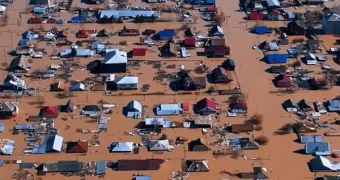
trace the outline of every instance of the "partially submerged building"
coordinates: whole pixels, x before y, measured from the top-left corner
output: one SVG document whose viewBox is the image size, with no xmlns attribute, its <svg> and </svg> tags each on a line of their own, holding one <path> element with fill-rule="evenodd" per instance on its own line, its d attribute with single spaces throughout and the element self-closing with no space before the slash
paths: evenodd
<svg viewBox="0 0 340 180">
<path fill-rule="evenodd" d="M 142 106 L 139 101 L 134 100 L 132 101 L 124 108 L 124 112 L 127 117 L 130 118 L 140 119 L 142 116 L 142 110 L 143 110 Z"/>
<path fill-rule="evenodd" d="M 66 152 L 67 153 L 87 153 L 88 149 L 88 141 L 86 140 L 80 140 L 78 141 L 71 141 L 67 143 Z"/>
<path fill-rule="evenodd" d="M 171 104 L 162 104 L 158 105 L 155 109 L 155 114 L 158 116 L 173 115 L 177 115 L 181 113 L 182 111 L 181 104 L 179 103 L 175 103 Z"/>
<path fill-rule="evenodd" d="M 184 160 L 182 163 L 182 169 L 187 172 L 208 172 L 209 170 L 208 161 L 206 160 Z"/>
<path fill-rule="evenodd" d="M 115 142 L 111 143 L 111 144 L 109 148 L 109 151 L 113 153 L 116 152 L 132 152 L 134 148 L 133 142 Z"/>
</svg>

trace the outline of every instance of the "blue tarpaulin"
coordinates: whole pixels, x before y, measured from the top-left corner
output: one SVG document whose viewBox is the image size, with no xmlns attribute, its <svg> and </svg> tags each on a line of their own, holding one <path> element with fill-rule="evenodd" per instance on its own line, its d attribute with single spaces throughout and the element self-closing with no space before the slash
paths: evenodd
<svg viewBox="0 0 340 180">
<path fill-rule="evenodd" d="M 266 57 L 266 61 L 268 64 L 283 63 L 287 63 L 287 54 L 279 53 L 270 53 L 272 54 L 267 54 Z"/>
<path fill-rule="evenodd" d="M 96 166 L 96 175 L 104 174 L 105 172 L 106 167 L 107 165 L 107 161 L 105 160 L 100 160 L 102 161 L 97 161 Z"/>
<path fill-rule="evenodd" d="M 265 34 L 273 32 L 272 31 L 272 29 L 267 27 L 268 26 L 256 26 L 254 29 L 254 33 L 262 35 Z"/>
<path fill-rule="evenodd" d="M 86 18 L 82 16 L 74 16 L 76 17 L 72 17 L 71 20 L 72 23 L 83 23 L 84 22 Z"/>
<path fill-rule="evenodd" d="M 26 39 L 21 39 L 20 41 L 19 39 L 18 46 L 27 46 L 28 42 L 28 40 Z"/>
<path fill-rule="evenodd" d="M 169 39 L 173 38 L 174 34 L 175 34 L 175 30 L 173 29 L 165 29 L 159 32 L 159 38 L 162 39 Z"/>
</svg>

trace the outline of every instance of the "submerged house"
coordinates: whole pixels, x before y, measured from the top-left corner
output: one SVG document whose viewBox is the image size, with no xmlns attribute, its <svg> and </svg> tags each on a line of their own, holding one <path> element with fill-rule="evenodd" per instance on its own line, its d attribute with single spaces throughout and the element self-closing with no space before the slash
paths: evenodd
<svg viewBox="0 0 340 180">
<path fill-rule="evenodd" d="M 45 152 L 45 153 L 49 153 L 60 152 L 62 151 L 63 141 L 63 137 L 62 137 L 58 135 L 46 135 L 44 139 L 44 146 L 46 147 Z"/>
<path fill-rule="evenodd" d="M 304 147 L 305 153 L 305 154 L 322 155 L 330 155 L 332 153 L 330 149 L 330 143 L 324 142 L 309 142 L 305 143 L 305 149 Z"/>
<path fill-rule="evenodd" d="M 60 112 L 65 112 L 66 113 L 73 112 L 76 106 L 75 105 L 73 102 L 74 101 L 69 100 L 66 104 L 67 105 L 61 105 L 60 108 Z"/>
<path fill-rule="evenodd" d="M 286 111 L 289 112 L 298 112 L 296 111 L 300 110 L 298 103 L 293 102 L 291 99 L 287 99 L 289 100 L 284 101 L 282 104 Z"/>
<path fill-rule="evenodd" d="M 127 68 L 127 52 L 121 51 L 116 49 L 114 50 L 106 50 L 105 59 L 104 61 L 100 61 L 98 60 L 91 62 L 87 65 L 87 69 L 91 71 L 90 72 L 94 74 L 111 73 L 122 73 L 126 72 Z"/>
<path fill-rule="evenodd" d="M 216 83 L 228 83 L 232 81 L 233 81 L 233 79 L 230 73 L 225 69 L 221 66 L 220 66 L 216 68 L 212 71 L 212 77 L 211 77 L 213 82 Z"/>
<path fill-rule="evenodd" d="M 150 140 L 148 146 L 148 150 L 151 151 L 169 151 L 173 149 L 174 147 L 169 144 L 169 140 L 165 139 L 167 140 Z"/>
<path fill-rule="evenodd" d="M 155 114 L 158 116 L 173 115 L 177 115 L 181 113 L 182 112 L 182 108 L 180 103 L 175 103 L 171 104 L 160 104 L 156 107 L 155 108 Z"/>
<path fill-rule="evenodd" d="M 220 26 L 216 25 L 214 27 L 210 29 L 209 34 L 209 36 L 218 36 L 223 37 L 224 36 L 224 32 L 222 28 Z"/>
<path fill-rule="evenodd" d="M 53 92 L 58 92 L 66 90 L 65 89 L 65 84 L 64 83 L 59 81 L 60 82 L 52 83 L 50 86 L 50 91 Z"/>
<path fill-rule="evenodd" d="M 143 110 L 142 106 L 139 101 L 134 100 L 130 102 L 124 109 L 125 115 L 129 118 L 140 119 L 142 116 L 142 110 Z"/>
<path fill-rule="evenodd" d="M 246 114 L 248 110 L 248 108 L 247 103 L 243 102 L 238 102 L 234 103 L 230 103 L 229 105 L 229 109 L 228 111 L 232 113 L 241 114 Z"/>
<path fill-rule="evenodd" d="M 316 157 L 311 160 L 310 159 L 309 166 L 311 171 L 314 172 L 339 172 L 340 170 L 340 162 L 333 162 L 326 158 L 322 156 L 316 156 Z"/>
<path fill-rule="evenodd" d="M 27 73 L 30 69 L 31 68 L 31 64 L 29 64 L 27 60 L 28 60 L 26 56 L 22 55 L 21 56 L 15 57 L 11 62 L 8 68 L 8 71 L 15 72 L 23 73 Z"/>
<path fill-rule="evenodd" d="M 340 112 L 340 100 L 338 99 L 332 99 L 334 100 L 330 100 L 326 102 L 326 107 L 329 113 L 330 112 Z"/>
<path fill-rule="evenodd" d="M 250 124 L 232 124 L 231 127 L 231 131 L 232 133 L 236 133 L 247 132 L 254 131 L 255 128 L 254 125 L 249 123 Z"/>
<path fill-rule="evenodd" d="M 42 107 L 39 114 L 41 117 L 50 118 L 57 118 L 59 114 L 59 111 L 58 106 L 45 106 L 43 107 Z"/>
<path fill-rule="evenodd" d="M 193 77 L 188 73 L 183 73 L 180 75 L 180 79 L 177 83 L 179 89 L 182 90 L 188 90 L 186 91 L 202 89 L 206 88 L 206 78 L 204 77 Z"/>
<path fill-rule="evenodd" d="M 78 141 L 72 141 L 67 143 L 66 152 L 67 153 L 87 153 L 88 149 L 88 141 L 86 140 L 80 140 Z"/>
<path fill-rule="evenodd" d="M 124 76 L 122 77 L 117 77 L 115 80 L 116 89 L 119 90 L 137 90 L 138 88 L 139 78 L 135 76 Z"/>
<path fill-rule="evenodd" d="M 133 142 L 114 142 L 110 145 L 109 150 L 111 152 L 132 152 L 134 147 L 133 146 Z"/>
<path fill-rule="evenodd" d="M 199 139 L 194 140 L 189 143 L 188 142 L 188 147 L 189 151 L 209 151 L 210 149 L 203 138 L 199 138 Z"/>
<path fill-rule="evenodd" d="M 209 171 L 208 160 L 184 160 L 182 163 L 182 169 L 187 172 L 207 172 Z"/>
<path fill-rule="evenodd" d="M 204 115 L 215 114 L 217 111 L 217 104 L 215 102 L 208 98 L 205 98 L 197 102 L 194 108 L 196 113 Z"/>
<path fill-rule="evenodd" d="M 18 115 L 19 111 L 18 103 L 16 102 L 1 102 L 0 105 L 0 118 L 5 118 L 16 117 Z"/>
<path fill-rule="evenodd" d="M 256 142 L 255 141 L 250 139 L 251 138 L 244 138 L 240 137 L 242 138 L 232 138 L 230 141 L 230 142 L 236 149 L 245 150 L 256 150 L 260 148 L 260 145 Z"/>
<path fill-rule="evenodd" d="M 96 105 L 87 105 L 81 110 L 81 114 L 84 115 L 90 115 L 97 114 L 101 112 L 101 109 Z"/>
<path fill-rule="evenodd" d="M 113 168 L 114 170 L 121 171 L 129 171 L 146 170 L 159 170 L 161 166 L 165 161 L 166 160 L 160 159 L 146 159 L 140 160 L 140 159 L 138 160 L 119 160 L 114 163 Z"/>
<path fill-rule="evenodd" d="M 238 177 L 241 179 L 249 179 L 262 180 L 269 179 L 268 173 L 266 168 L 260 167 L 254 167 L 253 170 L 253 172 L 243 172 L 238 174 Z"/>
</svg>

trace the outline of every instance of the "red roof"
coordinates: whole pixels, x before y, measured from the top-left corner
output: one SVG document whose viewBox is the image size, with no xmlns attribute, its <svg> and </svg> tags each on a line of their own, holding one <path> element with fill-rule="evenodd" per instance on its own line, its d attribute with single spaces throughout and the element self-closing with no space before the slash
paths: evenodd
<svg viewBox="0 0 340 180">
<path fill-rule="evenodd" d="M 290 76 L 289 76 L 286 74 L 282 74 L 278 76 L 276 80 L 278 81 L 282 81 L 283 83 L 283 81 L 287 82 L 291 82 L 291 80 Z"/>
<path fill-rule="evenodd" d="M 214 6 L 208 6 L 206 10 L 209 11 L 217 11 L 217 8 Z"/>
<path fill-rule="evenodd" d="M 189 111 L 190 107 L 190 106 L 189 102 L 184 102 L 183 101 L 182 106 L 183 111 Z"/>
<path fill-rule="evenodd" d="M 88 31 L 84 30 L 80 30 L 78 33 L 78 35 L 88 35 Z"/>
<path fill-rule="evenodd" d="M 54 116 L 54 118 L 58 116 L 58 107 L 56 106 L 46 106 L 42 108 L 40 112 L 40 115 L 43 117 L 49 117 L 53 118 Z"/>
<path fill-rule="evenodd" d="M 183 45 L 195 45 L 196 44 L 196 40 L 195 37 L 188 37 L 190 38 L 186 38 L 183 43 L 185 44 Z"/>
<path fill-rule="evenodd" d="M 211 109 L 216 111 L 217 107 L 215 102 L 212 100 L 208 98 L 205 98 L 201 100 L 196 103 L 196 109 L 198 109 L 199 110 L 207 107 Z"/>
<path fill-rule="evenodd" d="M 147 49 L 145 48 L 135 48 L 132 50 L 133 56 L 145 56 L 146 54 Z"/>
<path fill-rule="evenodd" d="M 269 12 L 271 13 L 269 14 L 274 15 L 279 15 L 281 13 L 277 10 L 275 9 Z"/>
</svg>

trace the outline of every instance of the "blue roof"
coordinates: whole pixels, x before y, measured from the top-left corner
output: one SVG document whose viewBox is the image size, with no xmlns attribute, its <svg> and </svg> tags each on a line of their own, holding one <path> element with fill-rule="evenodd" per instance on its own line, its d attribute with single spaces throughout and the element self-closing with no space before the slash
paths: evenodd
<svg viewBox="0 0 340 180">
<path fill-rule="evenodd" d="M 21 39 L 20 41 L 19 39 L 18 46 L 27 46 L 28 42 L 28 40 L 26 39 Z"/>
<path fill-rule="evenodd" d="M 306 136 L 301 136 L 300 138 L 300 142 L 304 144 L 306 143 L 319 142 L 323 142 L 323 137 L 319 135 L 304 135 Z"/>
<path fill-rule="evenodd" d="M 77 55 L 75 56 L 92 56 L 94 55 L 94 51 L 93 51 L 89 49 L 84 49 L 78 48 L 76 49 L 77 53 L 76 53 Z M 71 55 L 72 51 L 72 49 L 67 49 L 65 50 L 60 52 L 60 56 L 63 56 L 61 57 Z"/>
<path fill-rule="evenodd" d="M 340 100 L 336 99 L 332 99 L 334 100 L 329 100 L 328 103 L 327 107 L 330 112 L 333 112 L 340 111 Z"/>
<path fill-rule="evenodd" d="M 287 61 L 288 56 L 287 54 L 279 53 L 270 53 L 266 54 L 266 61 L 268 64 L 281 63 L 286 63 Z"/>
<path fill-rule="evenodd" d="M 83 22 L 87 19 L 85 17 L 81 16 L 75 16 L 71 18 L 71 21 L 74 23 Z"/>
<path fill-rule="evenodd" d="M 172 38 L 174 36 L 175 32 L 175 30 L 173 29 L 163 29 L 165 30 L 161 30 L 159 33 L 159 35 L 162 39 L 162 37 L 167 37 Z"/>
<path fill-rule="evenodd" d="M 3 132 L 4 128 L 4 123 L 0 122 L 0 132 Z"/>
<path fill-rule="evenodd" d="M 113 16 L 114 17 L 130 17 L 135 18 L 137 16 L 151 17 L 152 15 L 156 17 L 159 17 L 158 12 L 154 11 L 146 10 L 112 10 L 106 9 L 108 10 L 99 10 L 98 13 L 100 18 L 106 17 L 105 16 L 109 18 Z"/>
<path fill-rule="evenodd" d="M 206 4 L 215 4 L 216 2 L 216 0 L 206 0 Z"/>
<path fill-rule="evenodd" d="M 254 32 L 257 34 L 261 34 L 270 33 L 272 32 L 272 29 L 267 27 L 268 26 L 257 26 L 254 28 Z"/>
<path fill-rule="evenodd" d="M 29 131 L 34 131 L 38 129 L 38 126 L 37 125 L 27 124 L 23 124 L 19 125 L 15 125 L 14 129 L 16 130 Z"/>
<path fill-rule="evenodd" d="M 278 0 L 266 0 L 269 7 L 274 6 L 280 6 L 280 4 Z"/>
<path fill-rule="evenodd" d="M 23 33 L 23 37 L 22 35 L 23 39 L 26 39 L 31 40 L 32 39 L 34 34 L 32 33 L 34 32 L 29 31 L 25 31 L 27 32 Z"/>
<path fill-rule="evenodd" d="M 151 177 L 149 176 L 134 176 L 132 180 L 151 180 Z"/>
<path fill-rule="evenodd" d="M 98 175 L 106 173 L 105 172 L 106 167 L 107 165 L 107 161 L 105 160 L 100 160 L 102 161 L 97 161 L 96 166 L 96 174 Z"/>
<path fill-rule="evenodd" d="M 32 152 L 30 153 L 35 154 L 44 154 L 46 151 L 46 144 L 40 144 L 42 145 L 37 145 L 32 148 Z"/>
<path fill-rule="evenodd" d="M 8 155 L 12 155 L 12 154 L 14 150 L 14 146 L 15 142 L 12 140 L 8 140 L 7 144 L 5 144 L 5 146 L 2 150 L 2 154 Z"/>
<path fill-rule="evenodd" d="M 330 149 L 330 144 L 326 142 L 309 142 L 305 144 L 305 153 L 307 154 L 324 155 L 329 155 L 331 154 Z"/>
<path fill-rule="evenodd" d="M 3 160 L 0 160 L 0 167 L 4 166 L 3 165 Z"/>
<path fill-rule="evenodd" d="M 40 14 L 46 13 L 45 12 L 47 8 L 45 7 L 36 7 L 33 9 L 33 13 Z"/>
</svg>

